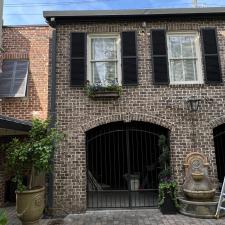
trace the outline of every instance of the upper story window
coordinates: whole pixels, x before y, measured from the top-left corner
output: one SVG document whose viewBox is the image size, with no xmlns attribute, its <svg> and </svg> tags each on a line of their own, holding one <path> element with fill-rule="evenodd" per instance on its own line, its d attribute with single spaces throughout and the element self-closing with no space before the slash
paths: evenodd
<svg viewBox="0 0 225 225">
<path fill-rule="evenodd" d="M 0 97 L 24 97 L 26 94 L 27 86 L 28 68 L 28 64 L 29 64 L 27 60 L 4 60 L 3 62 L 2 73 L 0 73 Z"/>
<path fill-rule="evenodd" d="M 120 36 L 116 34 L 109 34 L 111 35 L 101 34 L 96 35 L 88 35 L 87 56 L 87 65 L 88 79 L 91 84 L 99 84 L 102 86 L 107 86 L 115 82 L 121 83 L 121 66 L 120 43 Z"/>
<path fill-rule="evenodd" d="M 170 83 L 173 84 L 196 83 L 203 83 L 202 72 L 202 64 L 200 50 L 199 36 L 197 32 L 187 33 L 183 33 L 168 33 L 167 36 L 168 58 L 169 65 L 169 69 Z"/>
</svg>

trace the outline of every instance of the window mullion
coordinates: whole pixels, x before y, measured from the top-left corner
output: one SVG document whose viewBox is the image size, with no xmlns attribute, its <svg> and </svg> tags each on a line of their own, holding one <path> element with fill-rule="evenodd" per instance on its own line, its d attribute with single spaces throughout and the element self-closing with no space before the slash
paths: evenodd
<svg viewBox="0 0 225 225">
<path fill-rule="evenodd" d="M 182 60 L 181 58 L 182 67 L 183 75 L 182 78 L 184 82 L 185 80 L 185 75 L 184 64 L 183 53 L 183 49 L 181 39 L 180 37 L 179 42 L 180 42 L 181 54 Z"/>
<path fill-rule="evenodd" d="M 196 82 L 197 78 L 197 72 L 196 70 L 197 68 L 196 69 L 197 65 L 196 61 L 192 61 L 192 65 L 194 73 L 194 79 Z"/>
<path fill-rule="evenodd" d="M 91 63 L 102 62 L 117 62 L 119 60 L 115 59 L 111 60 L 112 59 L 108 60 L 90 60 Z"/>
<path fill-rule="evenodd" d="M 10 96 L 12 94 L 15 83 L 16 75 L 16 73 L 17 61 L 14 61 L 13 70 L 12 76 L 12 80 L 10 90 Z"/>
</svg>

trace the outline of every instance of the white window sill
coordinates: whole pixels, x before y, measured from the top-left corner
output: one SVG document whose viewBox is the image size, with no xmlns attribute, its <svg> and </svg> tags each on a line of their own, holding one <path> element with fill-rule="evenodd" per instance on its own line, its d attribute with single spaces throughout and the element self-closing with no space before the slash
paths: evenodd
<svg viewBox="0 0 225 225">
<path fill-rule="evenodd" d="M 172 86 L 179 85 L 201 85 L 205 83 L 201 82 L 172 82 L 168 85 L 174 85 Z"/>
</svg>

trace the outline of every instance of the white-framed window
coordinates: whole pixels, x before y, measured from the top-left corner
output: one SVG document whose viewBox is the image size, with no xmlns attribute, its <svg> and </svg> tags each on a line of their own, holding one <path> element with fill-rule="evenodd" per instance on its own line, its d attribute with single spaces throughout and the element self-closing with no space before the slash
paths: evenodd
<svg viewBox="0 0 225 225">
<path fill-rule="evenodd" d="M 103 86 L 107 86 L 114 82 L 121 84 L 121 53 L 120 34 L 89 34 L 87 37 L 87 78 L 91 84 L 99 84 Z"/>
<path fill-rule="evenodd" d="M 173 84 L 192 84 L 199 83 L 197 84 L 203 83 L 202 67 L 202 63 L 200 45 L 200 37 L 198 32 L 172 32 L 167 34 L 167 38 L 168 56 L 169 69 L 170 83 Z"/>
<path fill-rule="evenodd" d="M 4 60 L 3 62 L 2 69 L 2 73 L 0 73 L 0 97 L 25 97 L 26 95 L 27 85 L 28 75 L 28 71 L 29 61 L 27 60 Z"/>
</svg>

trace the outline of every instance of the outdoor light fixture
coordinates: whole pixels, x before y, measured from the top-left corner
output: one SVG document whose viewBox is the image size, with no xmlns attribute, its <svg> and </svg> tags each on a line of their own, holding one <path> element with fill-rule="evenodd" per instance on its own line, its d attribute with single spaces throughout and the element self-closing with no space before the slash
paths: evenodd
<svg viewBox="0 0 225 225">
<path fill-rule="evenodd" d="M 145 28 L 146 28 L 147 25 L 145 21 L 142 22 L 142 27 Z"/>
<path fill-rule="evenodd" d="M 187 99 L 187 105 L 189 110 L 193 112 L 194 112 L 198 111 L 200 100 L 201 102 L 201 99 L 196 97 L 197 96 L 191 96 L 191 97 Z"/>
</svg>

